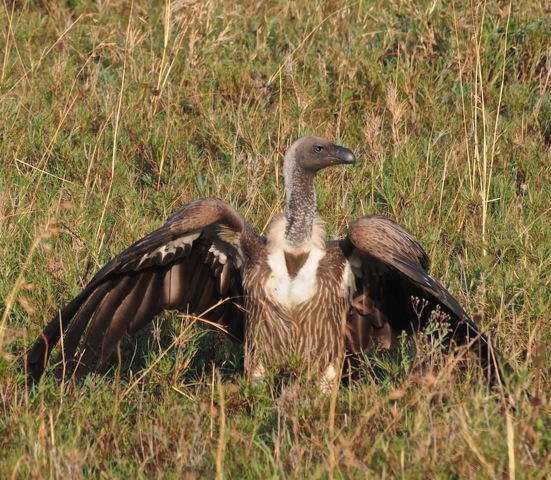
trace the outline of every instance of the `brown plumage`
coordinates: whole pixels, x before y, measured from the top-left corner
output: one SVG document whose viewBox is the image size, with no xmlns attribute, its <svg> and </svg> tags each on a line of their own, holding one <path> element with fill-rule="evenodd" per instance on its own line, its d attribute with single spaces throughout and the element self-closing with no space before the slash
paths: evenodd
<svg viewBox="0 0 551 480">
<path fill-rule="evenodd" d="M 430 317 L 449 323 L 456 344 L 470 344 L 477 353 L 490 381 L 494 382 L 500 374 L 495 352 L 488 339 L 449 293 L 428 274 L 429 260 L 421 246 L 401 227 L 385 217 L 374 215 L 360 218 L 350 225 L 347 237 L 338 242 L 325 242 L 324 226 L 316 213 L 314 178 L 318 171 L 331 165 L 356 163 L 352 151 L 315 137 L 306 137 L 294 143 L 285 154 L 284 170 L 287 192 L 287 212 L 273 221 L 266 238 L 257 236 L 247 221 L 232 207 L 217 199 L 200 199 L 187 204 L 170 217 L 166 224 L 143 238 L 115 257 L 96 274 L 82 292 L 57 314 L 41 334 L 27 355 L 27 367 L 31 377 L 37 381 L 43 373 L 52 350 L 63 335 L 64 360 L 71 371 L 75 368 L 82 373 L 96 360 L 103 362 L 110 356 L 123 336 L 137 332 L 164 310 L 179 310 L 195 314 L 226 327 L 233 337 L 243 339 L 245 346 L 245 374 L 253 381 L 263 380 L 267 367 L 284 368 L 291 358 L 299 358 L 307 373 L 316 375 L 322 389 L 333 385 L 343 364 L 345 352 L 357 353 L 374 345 L 392 347 L 402 332 L 412 333 L 426 327 Z"/>
</svg>

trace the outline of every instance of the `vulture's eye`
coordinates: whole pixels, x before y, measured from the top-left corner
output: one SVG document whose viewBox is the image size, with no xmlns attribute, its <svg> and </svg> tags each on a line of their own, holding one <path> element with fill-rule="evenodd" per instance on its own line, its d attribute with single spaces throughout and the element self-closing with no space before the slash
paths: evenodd
<svg viewBox="0 0 551 480">
<path fill-rule="evenodd" d="M 320 153 L 322 151 L 323 147 L 321 146 L 316 146 L 315 148 L 315 152 L 318 153 Z"/>
</svg>

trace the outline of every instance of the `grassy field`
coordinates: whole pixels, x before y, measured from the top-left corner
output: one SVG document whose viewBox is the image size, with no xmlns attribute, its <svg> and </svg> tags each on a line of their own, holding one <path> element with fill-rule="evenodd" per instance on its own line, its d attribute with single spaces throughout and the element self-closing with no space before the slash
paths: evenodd
<svg viewBox="0 0 551 480">
<path fill-rule="evenodd" d="M 551 478 L 551 7 L 549 0 L 466 2 L 412 1 L 182 1 L 4 1 L 0 7 L 0 469 L 0 478 Z M 455 368 L 458 361 L 433 345 L 429 335 L 394 352 L 367 352 L 360 377 L 327 399 L 299 382 L 280 390 L 274 384 L 252 389 L 222 339 L 187 319 L 170 316 L 136 339 L 124 343 L 121 369 L 116 362 L 78 382 L 61 382 L 50 373 L 37 388 L 27 389 L 20 367 L 24 353 L 59 306 L 71 299 L 109 258 L 158 225 L 181 204 L 201 196 L 217 196 L 238 207 L 260 233 L 285 203 L 281 173 L 282 155 L 292 140 L 307 133 L 331 138 L 356 152 L 359 164 L 322 173 L 318 182 L 318 202 L 332 239 L 345 235 L 347 223 L 364 214 L 382 212 L 409 228 L 433 259 L 432 271 L 493 338 L 515 371 L 505 389 L 489 393 L 478 376 Z"/>
</svg>

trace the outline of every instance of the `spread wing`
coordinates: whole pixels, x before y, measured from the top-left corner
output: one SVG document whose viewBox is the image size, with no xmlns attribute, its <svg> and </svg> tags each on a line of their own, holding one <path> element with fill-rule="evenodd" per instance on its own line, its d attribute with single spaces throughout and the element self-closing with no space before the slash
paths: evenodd
<svg viewBox="0 0 551 480">
<path fill-rule="evenodd" d="M 347 347 L 349 351 L 357 352 L 375 345 L 391 347 L 396 345 L 400 334 L 404 331 L 411 334 L 426 327 L 432 317 L 434 321 L 448 324 L 451 331 L 451 336 L 458 345 L 472 344 L 471 348 L 477 353 L 490 381 L 495 383 L 496 375 L 500 374 L 495 351 L 489 340 L 449 292 L 428 273 L 429 259 L 424 250 L 409 233 L 396 223 L 383 216 L 373 215 L 360 218 L 350 225 L 347 238 L 343 242 L 343 248 L 356 279 L 356 289 L 348 318 Z"/>
<path fill-rule="evenodd" d="M 170 217 L 164 225 L 135 243 L 115 257 L 100 270 L 80 293 L 51 320 L 26 356 L 29 375 L 37 382 L 43 373 L 52 350 L 63 334 L 63 359 L 72 369 L 78 361 L 79 373 L 95 360 L 106 361 L 124 335 L 135 333 L 153 320 L 155 316 L 165 310 L 179 310 L 203 316 L 209 320 L 226 326 L 233 335 L 242 336 L 243 319 L 242 310 L 242 269 L 248 258 L 248 250 L 262 239 L 255 235 L 247 221 L 232 207 L 217 199 L 202 199 L 187 204 Z"/>
</svg>

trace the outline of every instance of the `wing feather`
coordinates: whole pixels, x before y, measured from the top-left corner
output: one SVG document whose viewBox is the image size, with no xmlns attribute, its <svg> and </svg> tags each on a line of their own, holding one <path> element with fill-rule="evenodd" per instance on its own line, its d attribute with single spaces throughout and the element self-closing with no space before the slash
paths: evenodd
<svg viewBox="0 0 551 480">
<path fill-rule="evenodd" d="M 64 338 L 63 346 L 64 350 L 64 361 L 71 364 L 74 359 L 81 338 L 85 331 L 87 326 L 95 311 L 109 291 L 116 283 L 114 279 L 110 279 L 89 292 L 89 296 L 84 298 L 83 306 L 75 310 L 73 314 L 73 308 L 66 310 L 62 310 L 60 314 L 61 320 L 61 324 L 64 329 L 73 316 L 75 316 Z M 55 323 L 57 324 L 56 335 L 58 339 L 61 334 L 59 318 L 57 315 L 44 331 L 37 341 L 28 359 L 28 362 L 40 352 L 41 342 L 47 333 L 47 329 Z M 45 353 L 49 354 L 55 345 L 56 341 L 55 337 L 50 337 L 50 349 Z M 41 361 L 39 364 L 45 366 L 45 361 Z M 79 296 L 74 300 L 79 300 Z M 72 307 L 71 303 L 68 307 Z"/>
<path fill-rule="evenodd" d="M 134 276 L 125 276 L 113 285 L 96 308 L 86 333 L 84 344 L 87 358 L 98 357 L 102 360 L 111 352 L 104 351 L 104 341 L 105 335 L 112 325 L 121 329 L 125 327 L 122 323 L 120 312 L 120 307 L 123 301 L 134 286 Z M 74 342 L 77 343 L 79 339 L 74 337 Z"/>
<path fill-rule="evenodd" d="M 160 284 L 162 281 L 162 271 L 154 270 L 150 272 L 144 273 L 137 290 L 133 290 L 129 295 L 126 300 L 131 308 L 127 313 L 128 321 L 128 334 L 133 334 L 139 331 L 152 321 L 155 316 L 162 312 L 163 307 L 160 303 L 160 297 L 159 292 L 162 288 Z"/>
<path fill-rule="evenodd" d="M 191 299 L 192 291 L 188 286 L 185 280 L 186 276 L 186 271 L 191 271 L 189 259 L 188 258 L 177 260 L 171 268 L 167 269 L 163 279 L 163 285 L 161 297 L 161 305 L 162 309 L 173 310 L 180 308 L 184 305 L 187 305 Z"/>
</svg>

